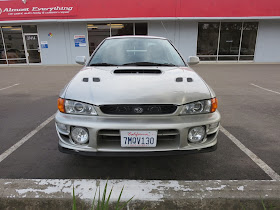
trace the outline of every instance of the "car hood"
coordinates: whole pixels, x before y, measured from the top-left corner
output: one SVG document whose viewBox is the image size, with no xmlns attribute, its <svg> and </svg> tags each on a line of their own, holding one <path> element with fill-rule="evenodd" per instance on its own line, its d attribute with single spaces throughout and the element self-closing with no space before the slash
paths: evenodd
<svg viewBox="0 0 280 210">
<path fill-rule="evenodd" d="M 202 79 L 191 69 L 187 67 L 182 68 L 174 67 L 85 67 L 73 78 L 61 96 L 65 98 L 97 105 L 112 104 L 175 104 L 180 105 L 199 100 L 212 98 L 208 87 Z M 132 73 L 130 72 L 136 70 L 140 70 L 145 72 L 151 70 L 161 71 L 161 74 L 141 73 Z M 122 72 L 128 71 L 129 73 L 116 74 L 114 70 L 122 70 Z M 191 78 L 192 82 L 188 82 L 187 78 Z M 96 81 L 92 81 L 94 77 Z M 179 79 L 183 81 L 175 81 Z"/>
</svg>

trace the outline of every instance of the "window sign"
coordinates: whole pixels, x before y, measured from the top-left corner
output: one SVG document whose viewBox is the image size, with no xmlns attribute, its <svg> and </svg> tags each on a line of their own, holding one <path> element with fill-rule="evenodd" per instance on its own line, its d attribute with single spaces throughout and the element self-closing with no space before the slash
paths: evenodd
<svg viewBox="0 0 280 210">
<path fill-rule="evenodd" d="M 37 40 L 37 37 L 34 35 L 26 35 L 26 40 L 28 41 Z"/>
<path fill-rule="evenodd" d="M 75 35 L 74 38 L 75 47 L 86 47 L 86 40 L 85 35 Z"/>
<path fill-rule="evenodd" d="M 43 49 L 44 48 L 48 48 L 48 42 L 46 41 L 41 41 L 41 48 Z"/>
</svg>

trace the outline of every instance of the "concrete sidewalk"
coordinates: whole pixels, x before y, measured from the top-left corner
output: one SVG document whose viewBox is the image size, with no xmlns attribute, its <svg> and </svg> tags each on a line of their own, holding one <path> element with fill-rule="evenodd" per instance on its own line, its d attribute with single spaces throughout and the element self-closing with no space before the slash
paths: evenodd
<svg viewBox="0 0 280 210">
<path fill-rule="evenodd" d="M 262 200 L 267 207 L 273 206 L 280 210 L 280 181 L 218 181 L 160 181 L 154 180 L 150 181 L 122 180 L 108 180 L 108 192 L 113 187 L 111 199 L 111 204 L 117 201 L 120 191 L 124 185 L 122 201 L 126 201 L 135 196 L 126 209 L 161 209 L 252 209 L 263 209 Z M 107 180 L 87 180 L 55 179 L 0 179 L 0 209 L 72 209 L 72 196 L 73 186 L 75 186 L 75 192 L 79 206 L 83 205 L 86 210 L 91 204 L 96 190 L 100 185 L 101 195 Z"/>
</svg>

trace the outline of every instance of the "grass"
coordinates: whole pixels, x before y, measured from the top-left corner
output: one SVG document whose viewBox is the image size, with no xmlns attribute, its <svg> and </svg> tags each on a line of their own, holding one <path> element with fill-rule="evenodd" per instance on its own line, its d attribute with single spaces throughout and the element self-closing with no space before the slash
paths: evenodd
<svg viewBox="0 0 280 210">
<path fill-rule="evenodd" d="M 263 209 L 266 210 L 274 210 L 276 207 L 270 204 L 270 206 L 268 207 L 265 206 L 263 199 L 261 201 Z"/>
<path fill-rule="evenodd" d="M 109 192 L 108 197 L 107 194 L 108 186 L 108 182 L 107 180 L 104 188 L 102 197 L 100 197 L 100 186 L 97 188 L 95 192 L 93 201 L 91 206 L 91 210 L 108 210 L 109 208 L 109 204 L 111 197 L 112 192 L 113 190 L 113 186 Z M 127 205 L 134 197 L 135 196 L 132 197 L 127 201 L 121 204 L 120 200 L 124 189 L 124 187 L 122 187 L 122 188 L 117 201 L 113 209 L 117 210 L 121 210 L 125 208 Z M 276 207 L 270 204 L 269 206 L 266 206 L 263 199 L 261 197 L 261 202 L 263 209 L 264 210 L 274 210 Z M 74 186 L 73 187 L 73 197 L 72 210 L 77 210 L 77 204 Z M 246 210 L 245 206 L 241 203 L 240 203 L 242 210 Z M 96 201 L 96 196 L 98 190 L 98 198 Z M 145 209 L 144 207 L 143 210 Z M 82 209 L 83 210 L 83 206 Z"/>
<path fill-rule="evenodd" d="M 107 197 L 108 183 L 108 181 L 107 181 L 104 188 L 102 197 L 100 197 L 100 185 L 96 190 L 94 196 L 93 202 L 92 203 L 91 210 L 108 210 L 109 208 L 109 204 L 111 197 L 111 195 L 113 190 L 113 186 L 111 189 Z M 134 196 L 132 197 L 127 201 L 121 204 L 120 200 L 124 189 L 124 187 L 122 187 L 122 189 L 119 195 L 117 202 L 114 207 L 115 210 L 120 210 L 124 209 L 127 205 L 133 198 Z M 77 204 L 74 186 L 73 187 L 73 195 L 72 210 L 77 210 Z M 96 201 L 96 197 L 97 191 L 98 189 L 98 198 Z M 83 210 L 83 207 L 82 208 Z"/>
<path fill-rule="evenodd" d="M 276 206 L 274 206 L 271 204 L 268 206 L 266 206 L 263 199 L 261 197 L 261 202 L 263 209 L 264 210 L 272 210 L 276 209 Z M 241 203 L 240 204 L 242 208 L 242 210 L 246 210 L 245 206 Z"/>
</svg>

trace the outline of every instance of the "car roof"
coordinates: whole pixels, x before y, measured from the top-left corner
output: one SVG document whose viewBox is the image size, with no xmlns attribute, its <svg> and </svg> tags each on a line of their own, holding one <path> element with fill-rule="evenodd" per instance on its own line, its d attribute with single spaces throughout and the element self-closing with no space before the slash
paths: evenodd
<svg viewBox="0 0 280 210">
<path fill-rule="evenodd" d="M 167 38 L 154 36 L 146 36 L 142 35 L 144 36 L 136 35 L 130 35 L 128 36 L 115 36 L 106 38 L 106 40 L 111 39 L 122 39 L 133 38 L 137 38 L 152 39 L 162 39 L 167 40 Z"/>
</svg>

